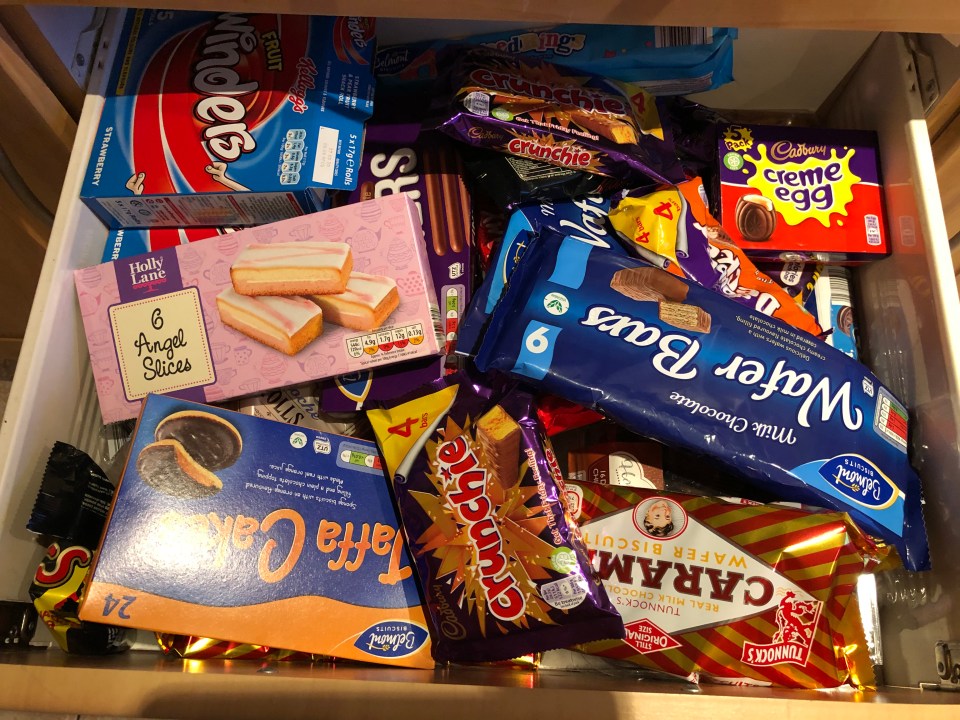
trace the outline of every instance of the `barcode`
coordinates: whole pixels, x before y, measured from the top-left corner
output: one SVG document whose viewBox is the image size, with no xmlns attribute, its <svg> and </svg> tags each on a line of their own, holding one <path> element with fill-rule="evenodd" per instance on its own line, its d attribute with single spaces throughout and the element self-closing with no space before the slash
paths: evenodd
<svg viewBox="0 0 960 720">
<path fill-rule="evenodd" d="M 437 339 L 438 344 L 441 349 L 445 347 L 445 336 L 442 330 L 440 309 L 437 304 L 430 303 L 429 305 L 430 313 L 435 335 Z"/>
<path fill-rule="evenodd" d="M 851 306 L 851 297 L 849 276 L 846 270 L 841 267 L 826 267 L 825 272 L 831 297 L 831 302 L 835 305 Z"/>
<path fill-rule="evenodd" d="M 486 93 L 478 92 L 472 92 L 465 96 L 463 103 L 466 109 L 472 114 L 486 117 L 490 115 L 490 98 Z"/>
<path fill-rule="evenodd" d="M 659 26 L 654 29 L 656 48 L 709 44 L 712 43 L 712 28 L 704 27 L 671 27 Z"/>
</svg>

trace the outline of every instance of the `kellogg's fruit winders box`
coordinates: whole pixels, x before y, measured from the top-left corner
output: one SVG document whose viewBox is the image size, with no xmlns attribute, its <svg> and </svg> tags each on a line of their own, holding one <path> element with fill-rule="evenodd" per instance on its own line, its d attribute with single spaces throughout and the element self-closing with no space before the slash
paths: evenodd
<svg viewBox="0 0 960 720">
<path fill-rule="evenodd" d="M 374 20 L 354 17 L 305 17 L 285 15 L 132 10 L 126 18 L 105 98 L 100 124 L 80 196 L 109 227 L 177 227 L 263 224 L 323 208 L 324 188 L 353 189 L 362 148 L 364 124 L 373 111 L 372 59 L 374 44 Z"/>
<path fill-rule="evenodd" d="M 721 223 L 735 243 L 756 259 L 785 260 L 811 259 L 821 262 L 857 263 L 879 258 L 889 253 L 883 210 L 879 160 L 876 135 L 870 132 L 808 128 L 747 125 L 730 125 L 719 128 Z"/>
<path fill-rule="evenodd" d="M 145 404 L 80 613 L 85 620 L 290 649 L 379 663 L 432 669 L 431 646 L 418 590 L 375 444 L 152 394 Z"/>
</svg>

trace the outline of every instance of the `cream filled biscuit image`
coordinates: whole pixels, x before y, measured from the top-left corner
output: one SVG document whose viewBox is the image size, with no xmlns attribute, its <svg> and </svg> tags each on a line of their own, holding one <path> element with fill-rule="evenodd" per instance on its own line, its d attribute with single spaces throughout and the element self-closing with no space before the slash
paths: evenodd
<svg viewBox="0 0 960 720">
<path fill-rule="evenodd" d="M 344 292 L 353 266 L 353 256 L 349 244 L 337 242 L 290 242 L 286 243 L 252 243 L 246 246 L 231 266 L 230 275 L 234 290 L 239 294 L 250 296 L 279 296 L 340 293 Z"/>
<path fill-rule="evenodd" d="M 380 327 L 385 321 L 399 306 L 400 300 L 396 281 L 388 277 L 357 272 L 352 272 L 345 291 L 337 294 L 311 295 L 311 299 L 323 310 L 323 315 L 327 321 L 357 331 L 369 331 Z"/>
<path fill-rule="evenodd" d="M 318 305 L 303 297 L 250 297 L 238 294 L 230 286 L 216 297 L 220 317 L 224 324 L 249 337 L 288 355 L 295 355 L 322 333 L 323 312 Z"/>
</svg>

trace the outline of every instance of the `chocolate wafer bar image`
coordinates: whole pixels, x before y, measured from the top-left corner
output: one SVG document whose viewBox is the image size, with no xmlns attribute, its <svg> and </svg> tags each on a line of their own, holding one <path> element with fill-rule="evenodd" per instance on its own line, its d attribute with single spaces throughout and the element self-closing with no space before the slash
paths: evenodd
<svg viewBox="0 0 960 720">
<path fill-rule="evenodd" d="M 170 415 L 159 423 L 155 431 L 155 441 L 142 449 L 137 458 L 136 469 L 145 484 L 162 493 L 181 499 L 199 499 L 217 494 L 224 488 L 221 479 L 212 471 L 232 466 L 239 457 L 242 447 L 242 439 L 237 429 L 229 422 L 213 414 L 200 411 L 185 411 Z"/>
<path fill-rule="evenodd" d="M 711 328 L 711 316 L 702 307 L 675 302 L 659 301 L 659 319 L 664 322 L 677 328 L 700 333 L 709 333 Z"/>
<path fill-rule="evenodd" d="M 613 276 L 610 283 L 610 288 L 625 296 L 638 301 L 668 301 L 681 303 L 687 299 L 688 288 L 687 284 L 675 276 L 663 270 L 651 267 L 638 267 L 619 270 Z"/>
<path fill-rule="evenodd" d="M 519 481 L 519 464 L 521 429 L 516 422 L 500 405 L 496 405 L 476 422 L 476 438 L 483 450 L 488 463 L 488 472 L 503 491 L 512 488 Z"/>
</svg>

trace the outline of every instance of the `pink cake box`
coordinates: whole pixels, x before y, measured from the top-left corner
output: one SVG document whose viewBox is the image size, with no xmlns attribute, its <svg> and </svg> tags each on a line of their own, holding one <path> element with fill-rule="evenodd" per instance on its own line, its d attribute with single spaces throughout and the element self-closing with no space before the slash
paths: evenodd
<svg viewBox="0 0 960 720">
<path fill-rule="evenodd" d="M 200 402 L 213 402 L 441 353 L 435 323 L 439 314 L 417 207 L 407 194 L 397 194 L 119 260 L 75 272 L 75 280 L 103 421 L 108 423 L 136 417 L 147 393 L 160 393 Z M 328 315 L 323 317 L 321 334 L 292 355 L 269 346 L 262 340 L 224 324 L 216 297 L 234 286 L 230 269 L 248 244 L 292 243 L 347 243 L 352 259 L 352 273 L 381 276 L 384 288 L 395 282 L 399 303 L 376 328 L 353 329 L 335 324 Z M 283 330 L 288 319 L 279 317 L 275 323 Z M 273 306 L 263 311 L 269 321 Z"/>
</svg>

